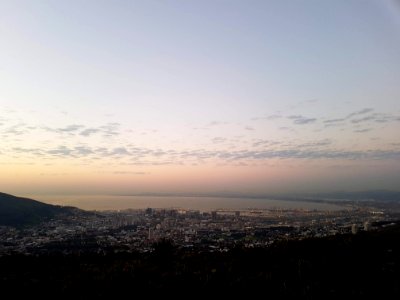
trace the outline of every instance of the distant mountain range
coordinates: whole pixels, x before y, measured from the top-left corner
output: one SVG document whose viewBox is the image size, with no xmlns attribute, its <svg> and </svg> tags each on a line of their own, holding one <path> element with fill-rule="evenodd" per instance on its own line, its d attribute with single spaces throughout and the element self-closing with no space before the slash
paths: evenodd
<svg viewBox="0 0 400 300">
<path fill-rule="evenodd" d="M 372 200 L 382 202 L 400 202 L 400 191 L 376 190 L 367 190 L 369 191 L 345 192 L 338 192 L 324 193 L 310 194 L 309 196 L 312 198 L 332 199 L 343 200 L 351 200 L 355 201 Z"/>
<path fill-rule="evenodd" d="M 365 191 L 345 192 L 345 191 L 310 193 L 305 193 L 269 194 L 244 193 L 226 192 L 193 193 L 131 193 L 115 194 L 118 196 L 143 196 L 166 197 L 207 197 L 238 198 L 261 199 L 266 199 L 287 200 L 292 201 L 296 200 L 305 201 L 313 201 L 317 200 L 320 201 L 328 199 L 331 200 L 350 200 L 354 201 L 365 200 L 369 200 L 389 202 L 400 202 L 400 191 L 378 190 L 367 190 Z"/>
<path fill-rule="evenodd" d="M 69 207 L 64 207 L 46 204 L 35 200 L 15 196 L 3 193 L 0 193 L 0 226 L 13 226 L 18 227 L 37 224 L 63 214 L 71 214 L 78 209 Z"/>
</svg>

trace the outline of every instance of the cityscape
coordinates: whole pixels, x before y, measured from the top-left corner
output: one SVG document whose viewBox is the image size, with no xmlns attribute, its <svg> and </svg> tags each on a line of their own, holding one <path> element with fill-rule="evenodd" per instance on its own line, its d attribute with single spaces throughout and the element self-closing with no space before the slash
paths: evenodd
<svg viewBox="0 0 400 300">
<path fill-rule="evenodd" d="M 280 240 L 299 240 L 309 238 L 317 238 L 345 234 L 356 234 L 395 224 L 400 218 L 400 210 L 374 207 L 373 202 L 358 203 L 348 202 L 342 206 L 341 210 L 330 211 L 302 209 L 251 209 L 239 211 L 220 210 L 206 211 L 175 209 L 157 209 L 149 208 L 142 210 L 129 209 L 118 211 L 84 211 L 74 208 L 73 213 L 30 227 L 20 229 L 0 226 L 0 255 L 17 254 L 36 255 L 53 253 L 74 254 L 84 252 L 103 254 L 111 252 L 152 252 L 158 241 L 167 240 L 179 248 L 190 250 L 212 252 L 217 251 L 224 252 L 238 246 L 249 247 L 267 247 Z"/>
<path fill-rule="evenodd" d="M 67 0 L 0 0 L 0 299 L 82 299 L 193 298 L 350 299 L 400 299 L 400 0 L 189 0 Z"/>
</svg>

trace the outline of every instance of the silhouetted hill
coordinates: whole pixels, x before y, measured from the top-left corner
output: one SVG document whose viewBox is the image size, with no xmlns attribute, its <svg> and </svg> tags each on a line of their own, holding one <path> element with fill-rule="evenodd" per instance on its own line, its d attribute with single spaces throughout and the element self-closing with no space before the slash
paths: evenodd
<svg viewBox="0 0 400 300">
<path fill-rule="evenodd" d="M 64 207 L 51 205 L 27 198 L 23 198 L 3 193 L 0 193 L 0 225 L 7 226 L 13 226 L 17 227 L 34 224 L 51 219 L 57 215 L 70 213 L 72 208 L 68 208 Z"/>
</svg>

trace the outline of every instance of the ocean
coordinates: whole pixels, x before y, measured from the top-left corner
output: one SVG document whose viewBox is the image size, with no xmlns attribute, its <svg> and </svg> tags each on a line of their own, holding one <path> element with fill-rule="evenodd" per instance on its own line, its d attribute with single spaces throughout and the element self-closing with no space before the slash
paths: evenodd
<svg viewBox="0 0 400 300">
<path fill-rule="evenodd" d="M 72 206 L 87 210 L 97 210 L 99 211 L 106 210 L 140 209 L 151 208 L 197 210 L 201 211 L 224 210 L 270 209 L 300 209 L 309 210 L 332 211 L 342 210 L 346 207 L 329 203 L 288 200 L 241 198 L 211 197 L 193 196 L 189 197 L 185 196 L 138 196 L 92 195 L 36 195 L 31 198 L 50 204 L 66 206 Z"/>
</svg>

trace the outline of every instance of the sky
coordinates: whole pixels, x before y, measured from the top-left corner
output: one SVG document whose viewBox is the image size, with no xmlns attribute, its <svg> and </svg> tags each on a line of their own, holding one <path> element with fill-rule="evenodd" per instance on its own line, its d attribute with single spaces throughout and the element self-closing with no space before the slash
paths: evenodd
<svg viewBox="0 0 400 300">
<path fill-rule="evenodd" d="M 347 191 L 378 189 L 400 190 L 400 2 L 392 0 L 284 1 L 182 1 L 0 1 L 0 191 L 16 194 L 121 194 L 150 193 L 233 193 L 256 194 Z"/>
</svg>

